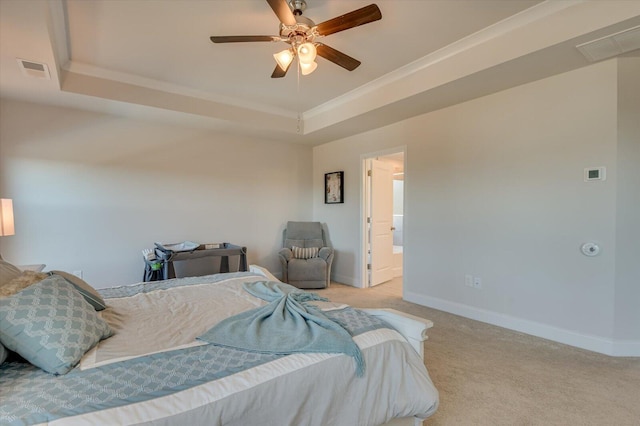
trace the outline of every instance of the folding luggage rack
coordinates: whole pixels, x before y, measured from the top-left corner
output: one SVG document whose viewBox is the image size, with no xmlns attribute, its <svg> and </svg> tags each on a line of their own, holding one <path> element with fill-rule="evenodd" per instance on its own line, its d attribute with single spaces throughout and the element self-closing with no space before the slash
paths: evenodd
<svg viewBox="0 0 640 426">
<path fill-rule="evenodd" d="M 165 248 L 163 245 L 156 243 L 155 253 L 156 259 L 152 260 L 145 259 L 144 282 L 170 279 L 230 272 L 247 271 L 246 248 L 226 242 L 218 244 L 218 248 L 211 248 L 211 244 L 202 244 L 189 251 L 176 251 Z"/>
</svg>

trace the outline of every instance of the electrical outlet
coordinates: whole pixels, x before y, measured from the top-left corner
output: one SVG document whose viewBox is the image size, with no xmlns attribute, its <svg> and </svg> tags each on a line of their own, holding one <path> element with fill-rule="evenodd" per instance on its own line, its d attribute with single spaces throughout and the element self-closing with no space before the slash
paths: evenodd
<svg viewBox="0 0 640 426">
<path fill-rule="evenodd" d="M 474 277 L 473 280 L 473 287 L 477 289 L 482 289 L 482 279 L 479 277 Z"/>
<path fill-rule="evenodd" d="M 73 270 L 73 275 L 75 275 L 77 277 L 82 279 L 83 277 L 83 271 L 81 270 L 75 270 L 74 272 Z"/>
<path fill-rule="evenodd" d="M 466 274 L 468 275 L 465 275 L 465 286 L 469 287 L 473 287 L 473 277 L 474 276 Z"/>
</svg>

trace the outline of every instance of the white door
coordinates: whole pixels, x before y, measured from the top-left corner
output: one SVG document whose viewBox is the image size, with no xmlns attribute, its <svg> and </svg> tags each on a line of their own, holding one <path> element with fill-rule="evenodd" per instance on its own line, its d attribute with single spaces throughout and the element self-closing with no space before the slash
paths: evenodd
<svg viewBox="0 0 640 426">
<path fill-rule="evenodd" d="M 372 286 L 391 280 L 394 276 L 393 265 L 393 187 L 392 164 L 373 159 L 371 165 L 370 206 L 370 263 L 371 267 L 370 284 Z"/>
</svg>

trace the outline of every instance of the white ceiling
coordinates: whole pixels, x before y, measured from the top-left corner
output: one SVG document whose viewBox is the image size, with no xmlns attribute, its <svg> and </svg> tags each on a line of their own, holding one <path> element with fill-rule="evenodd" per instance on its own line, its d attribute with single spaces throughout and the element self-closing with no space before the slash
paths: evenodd
<svg viewBox="0 0 640 426">
<path fill-rule="evenodd" d="M 279 21 L 265 0 L 206 1 L 166 1 L 162 2 L 136 1 L 67 1 L 68 26 L 72 60 L 98 67 L 168 82 L 208 93 L 237 98 L 247 102 L 281 110 L 295 110 L 297 97 L 295 71 L 282 80 L 269 78 L 275 66 L 272 54 L 284 49 L 285 43 L 212 44 L 209 35 L 277 35 Z M 362 61 L 363 65 L 351 73 L 320 58 L 317 72 L 302 78 L 300 108 L 308 110 L 420 58 L 433 51 L 535 4 L 539 0 L 495 1 L 464 0 L 460 1 L 384 0 L 378 2 L 383 14 L 383 20 L 331 35 L 324 39 L 327 44 Z M 370 0 L 346 0 L 334 1 L 310 0 L 304 14 L 318 23 L 369 4 Z"/>
<path fill-rule="evenodd" d="M 0 96 L 153 119 L 172 120 L 276 139 L 315 144 L 333 140 L 468 99 L 589 64 L 574 46 L 640 24 L 640 1 L 516 0 L 377 0 L 383 19 L 325 37 L 323 42 L 363 62 L 353 73 L 319 57 L 317 71 L 299 79 L 293 67 L 284 79 L 269 78 L 275 66 L 272 54 L 286 47 L 284 43 L 243 43 L 213 44 L 208 40 L 211 35 L 278 35 L 278 19 L 265 0 L 0 0 Z M 309 0 L 304 15 L 318 23 L 370 4 L 371 0 Z M 15 58 L 47 63 L 53 73 L 50 81 L 22 76 Z"/>
</svg>

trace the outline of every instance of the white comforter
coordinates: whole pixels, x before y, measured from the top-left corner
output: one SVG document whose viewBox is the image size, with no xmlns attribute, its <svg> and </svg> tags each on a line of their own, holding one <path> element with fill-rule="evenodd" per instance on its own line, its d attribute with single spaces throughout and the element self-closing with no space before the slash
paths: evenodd
<svg viewBox="0 0 640 426">
<path fill-rule="evenodd" d="M 416 416 L 425 419 L 437 409 L 438 394 L 429 377 L 421 358 L 397 331 L 384 328 L 363 333 L 353 338 L 362 351 L 366 365 L 366 375 L 361 378 L 355 376 L 353 360 L 349 356 L 330 354 L 299 354 L 291 355 L 209 382 L 150 400 L 136 402 L 53 421 L 48 424 L 73 425 L 87 424 L 222 425 L 380 425 L 393 418 Z M 128 297 L 106 299 L 109 307 L 102 315 L 117 333 L 85 355 L 80 368 L 84 370 L 130 358 L 203 344 L 196 337 L 227 316 L 263 305 L 263 301 L 252 296 L 242 289 L 242 282 L 264 280 L 258 275 L 229 279 L 210 284 L 200 284 L 155 291 Z M 323 308 L 336 309 L 342 307 L 327 303 Z"/>
</svg>

